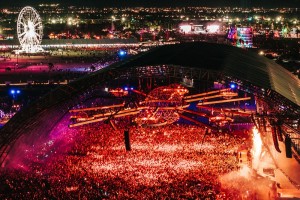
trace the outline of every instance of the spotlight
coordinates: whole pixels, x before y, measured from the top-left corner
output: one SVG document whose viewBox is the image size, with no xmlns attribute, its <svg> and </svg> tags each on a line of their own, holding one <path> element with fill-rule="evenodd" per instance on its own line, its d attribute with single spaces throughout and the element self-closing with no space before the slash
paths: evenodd
<svg viewBox="0 0 300 200">
<path fill-rule="evenodd" d="M 235 89 L 237 87 L 236 84 L 232 83 L 231 82 L 230 87 L 231 89 Z"/>
<path fill-rule="evenodd" d="M 20 94 L 20 90 L 17 90 L 16 93 L 19 94 Z"/>
<path fill-rule="evenodd" d="M 127 53 L 127 52 L 123 50 L 119 50 L 118 55 L 121 57 L 125 56 Z"/>
<path fill-rule="evenodd" d="M 15 90 L 11 90 L 10 92 L 11 94 L 15 94 L 16 91 Z"/>
<path fill-rule="evenodd" d="M 128 87 L 123 88 L 126 90 L 124 91 L 128 91 Z"/>
</svg>

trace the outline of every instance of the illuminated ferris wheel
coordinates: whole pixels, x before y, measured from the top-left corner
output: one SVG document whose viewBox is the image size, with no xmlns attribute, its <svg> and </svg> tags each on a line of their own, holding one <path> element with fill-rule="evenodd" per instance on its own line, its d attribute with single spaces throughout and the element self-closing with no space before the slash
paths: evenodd
<svg viewBox="0 0 300 200">
<path fill-rule="evenodd" d="M 43 52 L 43 50 L 40 45 L 41 45 L 43 34 L 43 29 L 41 17 L 33 7 L 31 7 L 27 6 L 23 8 L 19 14 L 17 24 L 17 33 L 21 48 L 20 52 L 31 53 Z"/>
</svg>

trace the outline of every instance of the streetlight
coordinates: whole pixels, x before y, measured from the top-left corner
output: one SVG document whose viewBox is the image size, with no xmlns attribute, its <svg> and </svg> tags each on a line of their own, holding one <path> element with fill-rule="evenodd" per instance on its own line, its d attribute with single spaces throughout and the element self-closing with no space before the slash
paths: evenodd
<svg viewBox="0 0 300 200">
<path fill-rule="evenodd" d="M 115 30 L 114 21 L 116 20 L 115 16 L 112 16 L 111 19 L 112 20 L 111 23 L 111 32 L 114 32 Z"/>
<path fill-rule="evenodd" d="M 10 92 L 12 94 L 13 98 L 17 98 L 15 97 L 21 93 L 21 91 L 19 89 L 15 90 L 16 89 L 11 89 Z"/>
<path fill-rule="evenodd" d="M 19 52 L 17 51 L 16 50 L 17 62 L 14 67 L 14 72 L 16 70 L 16 66 L 18 66 L 18 58 Z"/>
<path fill-rule="evenodd" d="M 19 89 L 12 89 L 11 88 L 10 93 L 12 96 L 12 104 L 14 107 L 15 99 L 16 101 L 18 95 L 22 93 L 21 92 Z"/>
</svg>

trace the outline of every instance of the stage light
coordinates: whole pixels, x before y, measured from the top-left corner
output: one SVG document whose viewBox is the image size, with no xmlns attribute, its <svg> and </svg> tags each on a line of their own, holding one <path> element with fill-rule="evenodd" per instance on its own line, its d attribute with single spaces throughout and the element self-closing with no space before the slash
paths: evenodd
<svg viewBox="0 0 300 200">
<path fill-rule="evenodd" d="M 119 50 L 118 55 L 122 57 L 126 55 L 127 53 L 127 52 L 123 50 Z"/>
<path fill-rule="evenodd" d="M 208 25 L 207 27 L 207 31 L 210 33 L 215 33 L 219 31 L 220 26 L 219 25 L 215 25 L 211 24 L 213 25 Z"/>
<path fill-rule="evenodd" d="M 15 90 L 11 90 L 10 92 L 11 94 L 15 94 Z"/>
<path fill-rule="evenodd" d="M 133 90 L 135 88 L 132 87 L 129 89 Z"/>
<path fill-rule="evenodd" d="M 181 32 L 186 33 L 188 33 L 192 31 L 192 26 L 190 25 L 180 25 L 180 28 Z"/>
<path fill-rule="evenodd" d="M 236 84 L 232 83 L 231 82 L 230 87 L 231 89 L 235 89 L 236 88 Z"/>
<path fill-rule="evenodd" d="M 126 90 L 124 91 L 128 91 L 128 87 L 123 88 Z"/>
<path fill-rule="evenodd" d="M 19 94 L 20 94 L 20 90 L 17 90 L 16 93 Z"/>
</svg>

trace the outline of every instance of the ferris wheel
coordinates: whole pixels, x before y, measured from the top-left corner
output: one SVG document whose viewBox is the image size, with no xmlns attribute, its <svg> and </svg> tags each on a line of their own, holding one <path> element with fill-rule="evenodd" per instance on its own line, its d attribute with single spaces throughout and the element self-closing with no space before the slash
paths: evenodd
<svg viewBox="0 0 300 200">
<path fill-rule="evenodd" d="M 43 29 L 41 17 L 33 7 L 31 7 L 27 6 L 23 8 L 19 14 L 17 22 L 17 33 L 21 48 L 20 52 L 31 53 L 43 52 L 41 45 L 43 34 Z"/>
</svg>

